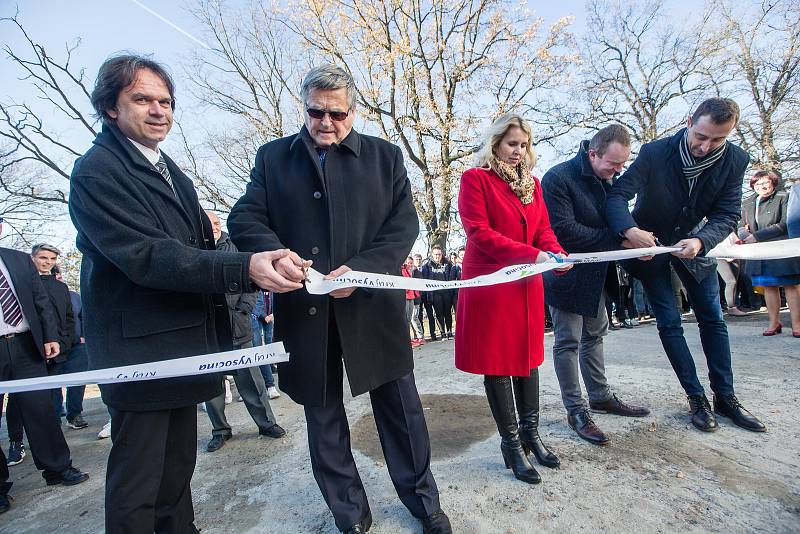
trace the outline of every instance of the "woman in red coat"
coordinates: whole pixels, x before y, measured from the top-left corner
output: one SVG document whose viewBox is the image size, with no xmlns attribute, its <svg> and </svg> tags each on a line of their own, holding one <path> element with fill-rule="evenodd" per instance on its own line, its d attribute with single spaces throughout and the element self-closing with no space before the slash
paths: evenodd
<svg viewBox="0 0 800 534">
<path fill-rule="evenodd" d="M 501 437 L 501 449 L 507 469 L 511 468 L 517 479 L 537 484 L 542 479 L 526 457 L 531 450 L 540 464 L 556 468 L 560 461 L 542 442 L 538 432 L 539 410 L 539 386 L 538 367 L 544 359 L 544 300 L 541 276 L 537 275 L 514 282 L 492 286 L 461 289 L 457 307 L 457 331 L 455 343 L 455 365 L 460 370 L 483 375 L 488 401 Z M 545 262 L 553 255 L 564 255 L 551 229 L 539 182 L 530 172 L 536 158 L 530 144 L 531 128 L 520 116 L 506 113 L 492 124 L 477 155 L 477 166 L 462 174 L 458 203 L 460 216 L 467 235 L 467 245 L 462 267 L 462 278 L 467 279 L 494 272 L 508 265 Z"/>
</svg>

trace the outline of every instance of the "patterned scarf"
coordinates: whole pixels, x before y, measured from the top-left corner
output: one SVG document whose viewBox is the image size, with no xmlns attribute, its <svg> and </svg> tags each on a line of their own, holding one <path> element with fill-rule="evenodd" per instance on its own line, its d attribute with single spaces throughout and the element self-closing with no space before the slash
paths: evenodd
<svg viewBox="0 0 800 534">
<path fill-rule="evenodd" d="M 493 171 L 510 186 L 523 205 L 530 204 L 533 200 L 533 195 L 535 184 L 530 170 L 527 164 L 524 160 L 515 166 L 510 165 L 492 156 L 489 161 L 489 165 L 492 171 Z"/>
<path fill-rule="evenodd" d="M 727 145 L 727 141 L 708 155 L 700 159 L 695 158 L 690 152 L 688 140 L 688 127 L 684 132 L 683 138 L 679 145 L 680 147 L 680 154 L 684 175 L 688 182 L 690 196 L 699 176 L 707 169 L 711 167 L 719 161 L 724 155 Z"/>
</svg>

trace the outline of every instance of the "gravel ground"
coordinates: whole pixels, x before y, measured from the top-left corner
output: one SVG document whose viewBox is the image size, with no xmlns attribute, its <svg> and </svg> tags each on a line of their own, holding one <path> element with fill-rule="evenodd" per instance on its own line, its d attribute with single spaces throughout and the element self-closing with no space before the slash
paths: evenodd
<svg viewBox="0 0 800 534">
<path fill-rule="evenodd" d="M 552 336 L 545 336 L 547 357 L 542 369 L 542 435 L 563 461 L 560 469 L 540 468 L 544 483 L 533 487 L 515 480 L 502 464 L 498 438 L 484 396 L 481 377 L 461 373 L 453 368 L 453 342 L 430 343 L 415 350 L 417 383 L 425 405 L 433 449 L 432 468 L 440 488 L 442 504 L 458 533 L 591 532 L 726 532 L 800 532 L 800 418 L 798 414 L 800 363 L 800 341 L 786 334 L 764 339 L 760 334 L 767 320 L 762 312 L 729 320 L 737 393 L 745 406 L 764 420 L 770 430 L 764 435 L 740 430 L 721 417 L 719 432 L 705 435 L 690 426 L 686 401 L 664 355 L 653 323 L 610 333 L 606 340 L 606 367 L 610 384 L 622 399 L 649 405 L 652 415 L 638 420 L 598 414 L 595 421 L 613 437 L 609 447 L 596 447 L 579 440 L 567 425 L 550 359 Z M 199 411 L 198 465 L 192 482 L 197 524 L 204 533 L 253 532 L 337 532 L 310 470 L 302 409 L 284 395 L 272 407 L 289 434 L 280 440 L 260 439 L 241 402 L 227 407 L 235 437 L 216 453 L 204 452 L 211 431 L 206 415 Z M 76 466 L 91 473 L 90 481 L 75 487 L 46 487 L 29 456 L 22 464 L 11 468 L 13 508 L 0 517 L 0 532 L 37 533 L 60 529 L 70 532 L 103 532 L 103 476 L 110 442 L 95 439 L 107 416 L 99 399 L 89 399 L 85 414 L 91 428 L 78 431 L 64 427 Z M 368 396 L 346 400 L 356 459 L 371 502 L 375 534 L 421 532 L 421 527 L 399 503 L 387 474 L 370 413 Z M 687 337 L 702 375 L 706 372 L 696 327 L 687 316 Z"/>
</svg>

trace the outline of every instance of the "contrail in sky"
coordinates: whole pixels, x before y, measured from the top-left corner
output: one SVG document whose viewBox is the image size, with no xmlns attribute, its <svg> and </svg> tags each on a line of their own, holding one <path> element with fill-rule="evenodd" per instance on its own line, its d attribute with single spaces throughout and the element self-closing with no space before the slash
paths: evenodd
<svg viewBox="0 0 800 534">
<path fill-rule="evenodd" d="M 133 3 L 140 7 L 160 20 L 181 33 L 206 49 L 211 50 L 212 48 L 202 41 L 198 39 L 169 20 L 150 8 L 143 4 L 137 0 L 129 0 Z"/>
</svg>

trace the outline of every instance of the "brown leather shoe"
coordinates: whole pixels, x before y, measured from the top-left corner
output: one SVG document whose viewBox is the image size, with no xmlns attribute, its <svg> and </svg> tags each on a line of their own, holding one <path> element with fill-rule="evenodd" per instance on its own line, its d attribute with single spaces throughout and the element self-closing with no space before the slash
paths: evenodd
<svg viewBox="0 0 800 534">
<path fill-rule="evenodd" d="M 568 423 L 571 428 L 576 431 L 579 437 L 593 444 L 600 445 L 605 445 L 610 442 L 610 438 L 601 430 L 596 425 L 592 419 L 589 410 L 584 410 L 568 415 Z"/>
<path fill-rule="evenodd" d="M 626 404 L 619 399 L 613 394 L 611 398 L 605 401 L 589 401 L 589 405 L 592 412 L 597 413 L 606 413 L 628 417 L 643 417 L 649 415 L 650 411 L 649 408 Z"/>
</svg>

